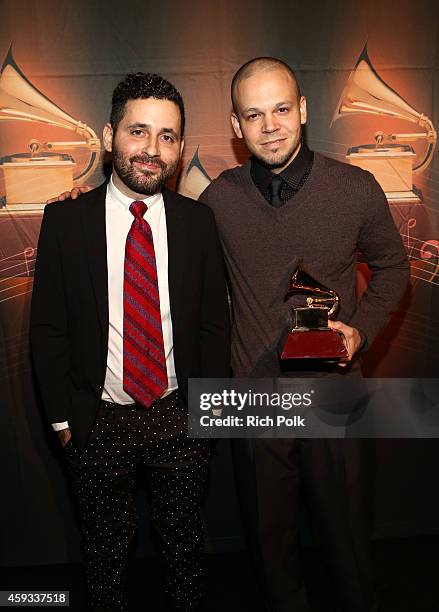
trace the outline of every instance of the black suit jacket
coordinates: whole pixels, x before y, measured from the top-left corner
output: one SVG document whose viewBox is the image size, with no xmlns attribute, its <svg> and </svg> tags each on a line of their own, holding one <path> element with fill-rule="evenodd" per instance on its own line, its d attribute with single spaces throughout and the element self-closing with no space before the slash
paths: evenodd
<svg viewBox="0 0 439 612">
<path fill-rule="evenodd" d="M 31 315 L 31 340 L 35 369 L 49 423 L 68 421 L 73 437 L 80 448 L 84 446 L 94 423 L 105 378 L 108 344 L 108 294 L 105 208 L 106 188 L 105 184 L 73 200 L 46 205 L 41 227 L 35 273 Z M 176 375 L 182 395 L 187 397 L 187 382 L 190 377 L 229 377 L 229 317 L 223 259 L 213 214 L 208 207 L 165 189 L 163 193 L 167 227 L 169 287 Z"/>
</svg>

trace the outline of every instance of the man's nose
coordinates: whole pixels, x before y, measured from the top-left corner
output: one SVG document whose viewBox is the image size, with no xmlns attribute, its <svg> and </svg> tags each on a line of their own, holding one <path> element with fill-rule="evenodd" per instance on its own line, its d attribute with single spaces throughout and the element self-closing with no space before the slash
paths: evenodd
<svg viewBox="0 0 439 612">
<path fill-rule="evenodd" d="M 262 128 L 263 132 L 270 133 L 277 131 L 279 128 L 279 122 L 276 116 L 270 113 L 271 114 L 266 114 L 263 121 Z"/>
<path fill-rule="evenodd" d="M 158 143 L 158 139 L 154 137 L 150 137 L 144 144 L 143 148 L 142 149 L 144 152 L 148 154 L 148 156 L 153 157 L 159 156 L 160 153 Z"/>
</svg>

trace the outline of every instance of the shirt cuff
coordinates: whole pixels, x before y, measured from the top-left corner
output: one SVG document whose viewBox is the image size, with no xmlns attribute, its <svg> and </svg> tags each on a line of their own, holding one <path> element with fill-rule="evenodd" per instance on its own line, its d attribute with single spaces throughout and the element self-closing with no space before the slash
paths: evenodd
<svg viewBox="0 0 439 612">
<path fill-rule="evenodd" d="M 52 426 L 54 431 L 59 431 L 68 428 L 69 426 L 67 421 L 63 422 L 55 423 L 52 423 Z"/>
</svg>

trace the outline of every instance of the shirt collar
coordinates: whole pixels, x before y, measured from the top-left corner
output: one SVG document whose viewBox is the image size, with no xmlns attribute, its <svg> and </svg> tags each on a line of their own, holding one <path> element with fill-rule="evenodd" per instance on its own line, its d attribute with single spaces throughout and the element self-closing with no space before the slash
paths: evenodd
<svg viewBox="0 0 439 612">
<path fill-rule="evenodd" d="M 279 175 L 282 179 L 293 187 L 297 186 L 305 175 L 309 170 L 313 161 L 313 152 L 308 148 L 306 144 L 302 141 L 300 149 L 297 155 L 291 162 Z M 267 189 L 273 179 L 274 173 L 263 165 L 255 157 L 251 157 L 251 175 L 254 182 L 260 189 Z"/>
<path fill-rule="evenodd" d="M 113 201 L 122 206 L 128 210 L 132 202 L 136 200 L 124 194 L 118 189 L 114 183 L 112 175 L 108 184 L 107 193 Z M 151 196 L 147 196 L 137 201 L 142 201 L 146 204 L 149 209 L 156 204 L 162 201 L 162 196 L 161 192 L 160 192 Z"/>
</svg>

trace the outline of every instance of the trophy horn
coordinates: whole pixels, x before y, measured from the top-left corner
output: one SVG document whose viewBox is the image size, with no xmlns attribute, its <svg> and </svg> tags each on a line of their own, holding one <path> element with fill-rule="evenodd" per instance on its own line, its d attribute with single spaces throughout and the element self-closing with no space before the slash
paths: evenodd
<svg viewBox="0 0 439 612">
<path fill-rule="evenodd" d="M 78 176 L 74 177 L 73 181 L 83 180 L 93 172 L 99 160 L 100 142 L 95 133 L 89 126 L 72 117 L 50 100 L 30 82 L 17 65 L 13 57 L 11 45 L 0 72 L 0 121 L 15 121 L 36 122 L 66 129 L 74 132 L 84 138 L 85 142 L 54 143 L 48 147 L 56 149 L 58 145 L 77 147 L 82 146 L 87 148 L 91 151 L 90 159 L 86 167 Z"/>
<path fill-rule="evenodd" d="M 413 167 L 413 172 L 419 173 L 429 165 L 434 154 L 437 135 L 431 120 L 425 115 L 417 111 L 382 79 L 373 67 L 367 52 L 367 43 L 366 43 L 342 93 L 334 114 L 331 125 L 341 117 L 353 114 L 368 114 L 391 117 L 409 121 L 420 126 L 426 132 L 419 134 L 397 134 L 388 137 L 392 140 L 405 140 L 426 139 L 428 143 L 427 150 L 423 160 Z"/>
</svg>

